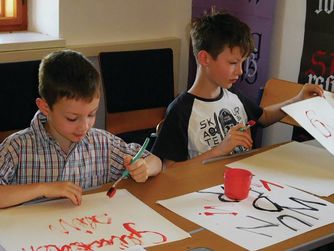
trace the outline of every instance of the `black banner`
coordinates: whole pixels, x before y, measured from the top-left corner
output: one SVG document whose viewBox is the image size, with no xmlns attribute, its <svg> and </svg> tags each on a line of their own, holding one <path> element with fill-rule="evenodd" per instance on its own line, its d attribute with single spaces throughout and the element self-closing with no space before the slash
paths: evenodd
<svg viewBox="0 0 334 251">
<path fill-rule="evenodd" d="M 334 0 L 308 0 L 307 4 L 304 39 L 304 43 L 298 80 L 299 83 L 310 83 L 322 85 L 325 90 L 334 92 Z"/>
</svg>

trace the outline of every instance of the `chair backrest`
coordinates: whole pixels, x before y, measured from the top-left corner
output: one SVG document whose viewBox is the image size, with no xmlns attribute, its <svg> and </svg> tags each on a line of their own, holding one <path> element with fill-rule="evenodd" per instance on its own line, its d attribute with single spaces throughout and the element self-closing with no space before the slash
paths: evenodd
<svg viewBox="0 0 334 251">
<path fill-rule="evenodd" d="M 0 136 L 0 142 L 2 142 L 7 136 L 16 131 L 29 127 L 30 122 L 38 108 L 35 103 L 35 100 L 38 96 L 38 70 L 40 61 L 26 61 L 22 62 L 0 63 L 1 78 L 0 105 L 1 109 Z"/>
<path fill-rule="evenodd" d="M 104 89 L 107 115 L 106 116 L 106 129 L 114 134 L 119 135 L 127 141 L 137 142 L 136 136 L 130 136 L 128 137 L 124 134 L 133 135 L 137 134 L 142 130 L 151 130 L 143 133 L 149 135 L 154 132 L 157 125 L 164 117 L 167 106 L 174 98 L 173 59 L 173 51 L 169 48 L 157 49 L 129 51 L 103 52 L 99 54 L 99 59 L 102 81 Z M 144 141 L 145 136 L 141 136 L 139 144 Z"/>
<path fill-rule="evenodd" d="M 263 92 L 261 99 L 260 105 L 261 107 L 265 107 L 271 105 L 284 101 L 297 95 L 301 89 L 302 89 L 303 85 L 298 83 L 288 81 L 277 79 L 269 79 L 264 87 Z M 281 122 L 295 126 L 300 126 L 294 119 L 289 116 L 285 116 L 281 121 Z"/>
</svg>

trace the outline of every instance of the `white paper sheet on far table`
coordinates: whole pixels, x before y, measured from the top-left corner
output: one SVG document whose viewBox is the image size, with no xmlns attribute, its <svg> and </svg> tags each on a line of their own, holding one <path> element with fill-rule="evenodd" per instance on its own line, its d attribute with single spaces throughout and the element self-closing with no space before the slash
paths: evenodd
<svg viewBox="0 0 334 251">
<path fill-rule="evenodd" d="M 241 168 L 247 169 L 257 175 L 280 182 L 280 183 L 289 185 L 320 196 L 328 196 L 334 193 L 334 156 L 329 153 L 326 149 L 302 143 L 295 142 L 291 142 L 280 146 L 244 159 L 227 164 L 228 167 Z"/>
</svg>

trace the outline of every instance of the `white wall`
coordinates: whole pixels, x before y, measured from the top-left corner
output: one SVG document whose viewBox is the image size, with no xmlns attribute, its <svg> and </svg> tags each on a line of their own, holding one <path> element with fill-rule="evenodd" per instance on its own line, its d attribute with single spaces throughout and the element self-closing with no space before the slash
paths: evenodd
<svg viewBox="0 0 334 251">
<path fill-rule="evenodd" d="M 276 78 L 296 82 L 298 81 L 298 77 L 303 45 L 306 8 L 306 0 L 278 0 L 276 4 L 275 20 L 273 30 L 271 49 L 270 61 L 269 78 Z M 265 128 L 263 134 L 262 145 L 270 145 L 276 143 L 283 142 L 291 140 L 292 132 L 292 126 L 281 123 L 277 123 L 269 127 Z"/>
<path fill-rule="evenodd" d="M 36 32 L 37 31 L 41 33 L 56 37 L 59 37 L 59 4 L 58 0 L 29 0 L 28 5 L 28 9 L 29 13 L 28 16 L 29 20 L 28 21 L 28 30 Z"/>
<path fill-rule="evenodd" d="M 298 79 L 299 69 L 303 46 L 304 32 L 306 8 L 306 0 L 279 0 L 277 2 L 273 32 L 271 51 L 271 55 L 269 75 L 270 76 L 290 81 L 296 82 Z"/>
</svg>

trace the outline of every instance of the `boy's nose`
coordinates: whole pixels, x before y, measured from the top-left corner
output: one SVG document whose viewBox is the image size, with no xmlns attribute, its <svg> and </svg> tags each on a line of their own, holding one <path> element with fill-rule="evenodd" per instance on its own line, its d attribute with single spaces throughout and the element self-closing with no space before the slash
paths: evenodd
<svg viewBox="0 0 334 251">
<path fill-rule="evenodd" d="M 83 120 L 80 124 L 80 131 L 87 131 L 89 129 L 90 125 L 90 123 L 88 119 L 83 119 Z"/>
<path fill-rule="evenodd" d="M 243 64 L 239 64 L 237 68 L 236 66 L 235 73 L 236 75 L 241 76 L 243 72 L 242 65 Z"/>
</svg>

